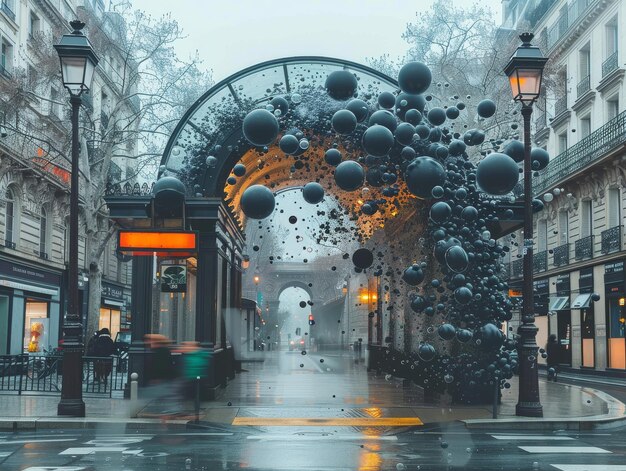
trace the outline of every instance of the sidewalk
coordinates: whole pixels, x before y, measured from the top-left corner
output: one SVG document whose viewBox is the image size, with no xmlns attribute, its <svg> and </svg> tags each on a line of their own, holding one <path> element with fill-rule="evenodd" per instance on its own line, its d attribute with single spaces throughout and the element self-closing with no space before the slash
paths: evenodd
<svg viewBox="0 0 626 471">
<path fill-rule="evenodd" d="M 273 424 L 278 420 L 308 419 L 312 425 L 330 420 L 398 419 L 417 418 L 425 424 L 460 421 L 470 428 L 539 428 L 584 429 L 626 424 L 626 406 L 614 398 L 594 388 L 547 382 L 540 376 L 540 394 L 544 412 L 544 418 L 522 418 L 514 416 L 517 399 L 517 378 L 511 379 L 511 388 L 502 391 L 502 402 L 498 408 L 498 419 L 492 419 L 492 405 L 468 406 L 425 403 L 422 389 L 393 377 L 366 372 L 363 363 L 355 364 L 350 355 L 343 356 L 278 352 L 270 354 L 264 363 L 244 363 L 245 370 L 221 392 L 217 400 L 201 404 L 200 422 L 205 425 L 211 424 L 230 427 L 234 424 L 264 423 Z M 87 417 L 83 419 L 59 418 L 56 413 L 59 396 L 0 395 L 0 429 L 87 428 L 101 427 L 120 428 L 184 428 L 195 419 L 193 402 L 180 399 L 175 385 L 140 391 L 141 404 L 135 405 L 138 418 L 131 418 L 131 402 L 123 399 L 85 398 Z"/>
</svg>

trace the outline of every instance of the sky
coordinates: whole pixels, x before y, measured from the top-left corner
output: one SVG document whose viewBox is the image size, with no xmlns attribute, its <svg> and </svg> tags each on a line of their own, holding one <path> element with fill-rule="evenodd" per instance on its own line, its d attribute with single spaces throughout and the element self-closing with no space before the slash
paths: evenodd
<svg viewBox="0 0 626 471">
<path fill-rule="evenodd" d="M 417 13 L 427 10 L 435 0 L 308 0 L 304 1 L 286 0 L 176 0 L 132 0 L 135 7 L 155 16 L 171 13 L 182 27 L 187 37 L 180 41 L 177 51 L 181 57 L 189 57 L 197 50 L 206 68 L 213 69 L 213 78 L 216 82 L 246 67 L 271 59 L 301 55 L 329 56 L 366 64 L 368 58 L 376 58 L 388 53 L 394 58 L 403 56 L 407 50 L 407 45 L 401 37 L 408 23 L 414 20 Z M 481 3 L 488 3 L 499 21 L 501 11 L 500 0 L 482 0 Z M 451 0 L 454 5 L 468 6 L 476 2 L 471 0 Z"/>
</svg>

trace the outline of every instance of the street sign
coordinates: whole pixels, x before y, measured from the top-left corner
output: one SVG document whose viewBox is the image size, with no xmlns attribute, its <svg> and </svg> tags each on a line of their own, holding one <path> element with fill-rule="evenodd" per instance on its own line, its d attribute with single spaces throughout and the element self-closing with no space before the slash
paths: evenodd
<svg viewBox="0 0 626 471">
<path fill-rule="evenodd" d="M 517 289 L 509 288 L 509 289 L 508 293 L 509 297 L 522 297 L 522 291 Z"/>
<path fill-rule="evenodd" d="M 186 292 L 187 282 L 187 269 L 186 265 L 162 265 L 161 270 L 161 292 Z"/>
<path fill-rule="evenodd" d="M 198 240 L 197 233 L 193 231 L 179 231 L 135 230 L 131 231 L 125 230 L 119 231 L 118 242 L 119 251 L 124 254 L 138 256 L 151 256 L 155 253 L 159 256 L 168 256 L 182 258 L 194 255 L 198 252 Z"/>
</svg>

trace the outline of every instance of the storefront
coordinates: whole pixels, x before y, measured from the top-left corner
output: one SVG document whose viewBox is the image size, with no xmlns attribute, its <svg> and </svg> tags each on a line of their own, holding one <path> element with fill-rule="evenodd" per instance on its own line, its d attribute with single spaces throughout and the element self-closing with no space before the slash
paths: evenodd
<svg viewBox="0 0 626 471">
<path fill-rule="evenodd" d="M 105 328 L 109 329 L 112 338 L 115 339 L 116 335 L 122 328 L 122 319 L 125 313 L 125 308 L 124 291 L 122 285 L 117 285 L 107 281 L 102 281 L 102 287 L 100 311 L 98 330 Z"/>
<path fill-rule="evenodd" d="M 559 355 L 559 364 L 567 366 L 571 366 L 572 362 L 571 335 L 572 337 L 571 325 L 570 294 L 571 290 L 569 273 L 556 276 L 556 297 L 551 298 L 550 309 L 551 312 L 556 312 L 557 319 L 556 326 L 556 332 L 550 332 L 556 334 L 560 348 Z"/>
<path fill-rule="evenodd" d="M 62 275 L 60 271 L 56 272 L 47 268 L 2 257 L 0 261 L 0 354 L 38 353 L 57 347 L 59 336 L 59 326 L 61 307 L 61 293 Z"/>
<path fill-rule="evenodd" d="M 593 291 L 593 266 L 579 270 L 579 292 L 572 303 L 572 310 L 580 310 L 581 354 L 581 366 L 589 368 L 595 367 L 595 319 L 594 304 L 591 299 Z"/>
<path fill-rule="evenodd" d="M 540 279 L 534 281 L 534 302 L 535 324 L 538 330 L 536 336 L 536 341 L 540 348 L 544 348 L 547 342 L 549 330 L 548 316 L 549 300 L 549 279 Z M 538 363 L 546 363 L 545 359 L 539 357 Z"/>
<path fill-rule="evenodd" d="M 607 334 L 608 368 L 622 370 L 626 369 L 625 315 L 624 298 L 626 297 L 624 271 L 624 261 L 623 260 L 605 264 L 604 277 L 607 320 L 606 318 Z"/>
</svg>

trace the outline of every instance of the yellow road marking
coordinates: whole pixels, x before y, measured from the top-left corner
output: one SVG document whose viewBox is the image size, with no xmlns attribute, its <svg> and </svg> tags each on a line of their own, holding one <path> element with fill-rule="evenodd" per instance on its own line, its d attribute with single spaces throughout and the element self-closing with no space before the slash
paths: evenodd
<svg viewBox="0 0 626 471">
<path fill-rule="evenodd" d="M 369 427 L 383 426 L 392 427 L 415 426 L 423 425 L 423 422 L 417 417 L 357 418 L 359 417 L 352 418 L 348 417 L 340 418 L 287 418 L 243 417 L 235 417 L 231 425 L 244 426 L 346 426 Z"/>
</svg>

